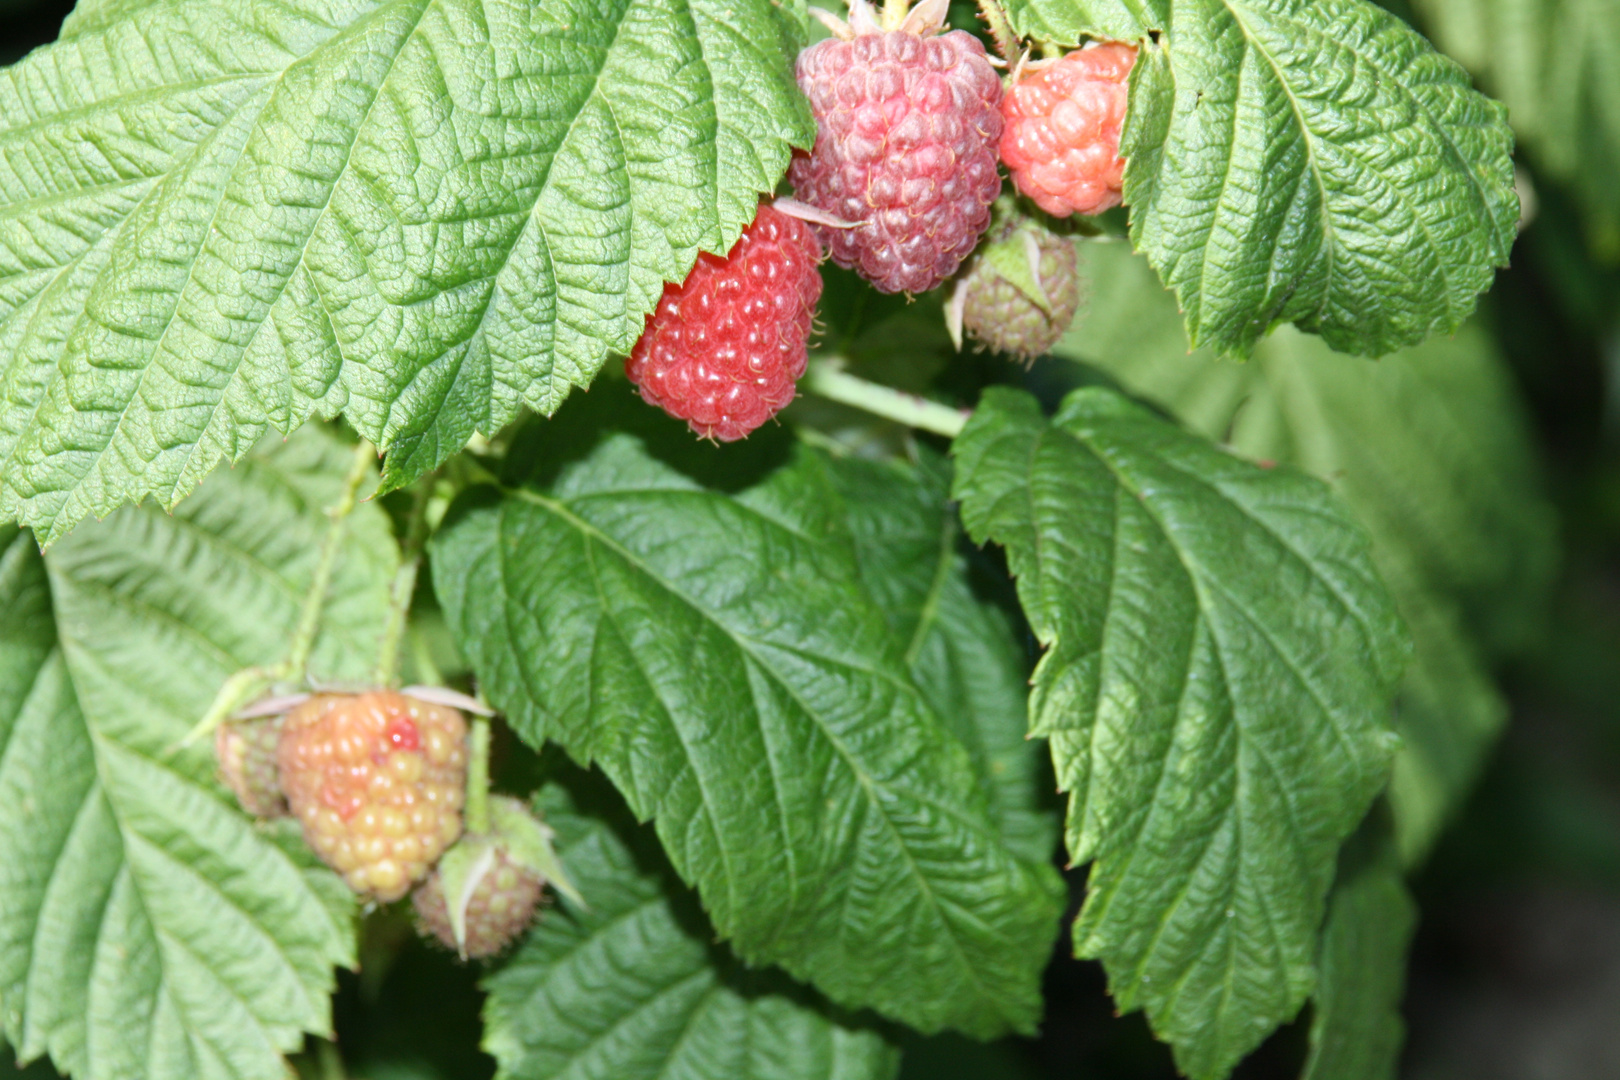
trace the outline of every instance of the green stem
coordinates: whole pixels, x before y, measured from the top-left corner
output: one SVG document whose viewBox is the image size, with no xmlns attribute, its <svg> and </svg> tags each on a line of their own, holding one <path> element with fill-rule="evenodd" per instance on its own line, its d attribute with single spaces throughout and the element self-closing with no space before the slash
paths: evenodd
<svg viewBox="0 0 1620 1080">
<path fill-rule="evenodd" d="M 288 655 L 281 668 L 288 676 L 303 679 L 319 628 L 321 614 L 340 550 L 347 520 L 355 505 L 359 489 L 365 478 L 369 467 L 376 459 L 376 451 L 370 442 L 363 438 L 357 444 L 338 502 L 327 510 L 329 525 L 323 538 L 311 586 L 305 598 L 301 618 Z"/>
<path fill-rule="evenodd" d="M 997 47 L 1002 59 L 1010 63 L 1016 62 L 1019 52 L 1019 41 L 1018 36 L 1005 9 L 1000 0 L 977 0 L 980 13 Z"/>
<path fill-rule="evenodd" d="M 800 386 L 806 391 L 908 426 L 953 438 L 962 430 L 969 413 L 927 399 L 864 380 L 843 371 L 834 360 L 820 360 L 812 363 Z"/>
<path fill-rule="evenodd" d="M 469 739 L 469 758 L 465 815 L 466 831 L 475 834 L 488 833 L 490 826 L 489 803 L 489 759 L 491 736 L 489 718 L 479 716 L 473 719 Z"/>
<path fill-rule="evenodd" d="M 434 481 L 431 474 L 418 482 L 402 546 L 402 559 L 391 588 L 389 612 L 380 646 L 375 682 L 380 686 L 390 686 L 395 680 L 401 643 L 405 630 L 422 558 L 422 551 L 428 532 L 427 512 Z"/>
</svg>

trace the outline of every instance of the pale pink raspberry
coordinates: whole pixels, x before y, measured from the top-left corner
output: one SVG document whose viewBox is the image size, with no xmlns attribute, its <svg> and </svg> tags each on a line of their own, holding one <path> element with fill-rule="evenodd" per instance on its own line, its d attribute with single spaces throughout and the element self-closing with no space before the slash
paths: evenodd
<svg viewBox="0 0 1620 1080">
<path fill-rule="evenodd" d="M 1001 104 L 1005 122 L 999 151 L 1019 190 L 1052 215 L 1095 214 L 1120 204 L 1125 163 L 1119 156 L 1119 141 L 1127 104 L 1127 80 L 1138 50 L 1131 45 L 1113 42 L 1089 45 L 1054 62 L 1031 67 L 1007 91 Z"/>
</svg>

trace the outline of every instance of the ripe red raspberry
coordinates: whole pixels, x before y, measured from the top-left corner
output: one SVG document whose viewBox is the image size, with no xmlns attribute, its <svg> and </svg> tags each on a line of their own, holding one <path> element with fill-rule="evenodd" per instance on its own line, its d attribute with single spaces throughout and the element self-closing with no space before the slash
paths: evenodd
<svg viewBox="0 0 1620 1080">
<path fill-rule="evenodd" d="M 1136 47 L 1111 41 L 1085 47 L 1054 62 L 1031 64 L 1008 91 L 1001 105 L 1005 123 L 999 150 L 1019 190 L 1052 215 L 1096 214 L 1121 203 L 1124 162 L 1117 153 L 1127 102 L 1127 78 L 1136 58 Z"/>
<path fill-rule="evenodd" d="M 822 283 L 818 268 L 821 248 L 808 224 L 765 204 L 724 259 L 703 253 L 682 285 L 669 285 L 625 365 L 626 374 L 647 402 L 686 422 L 701 437 L 729 442 L 744 438 L 791 401 L 807 363 L 807 344 Z"/>
<path fill-rule="evenodd" d="M 1075 317 L 1080 297 L 1076 250 L 1072 240 L 1056 234 L 1030 218 L 1022 220 L 995 243 L 974 254 L 959 280 L 952 301 L 951 321 L 971 337 L 994 350 L 1027 361 L 1045 354 L 1060 340 Z"/>
<path fill-rule="evenodd" d="M 446 856 L 437 869 L 413 892 L 412 901 L 421 935 L 435 939 L 464 958 L 487 958 L 502 952 L 533 922 L 547 878 L 522 858 L 497 830 L 486 836 L 466 835 Z M 492 797 L 496 815 L 520 814 L 542 829 L 517 799 Z M 447 881 L 460 907 L 462 939 L 458 943 L 456 927 L 446 893 Z"/>
<path fill-rule="evenodd" d="M 384 901 L 398 899 L 423 876 L 461 832 L 461 809 L 465 793 L 467 754 L 465 720 L 457 710 L 408 697 L 390 689 L 356 694 L 318 694 L 292 710 L 285 719 L 278 749 L 280 785 L 312 849 L 341 875 L 355 892 Z"/>
<path fill-rule="evenodd" d="M 821 229 L 835 263 L 857 270 L 882 292 L 922 293 L 949 277 L 970 253 L 990 221 L 990 207 L 1001 189 L 995 148 L 1002 131 L 1000 82 L 979 41 L 964 31 L 941 32 L 946 5 L 930 5 L 932 16 L 919 9 L 900 26 L 880 27 L 866 0 L 851 0 L 851 25 L 800 53 L 795 74 L 818 123 L 812 154 L 796 156 L 789 173 L 798 199 L 857 227 Z"/>
<path fill-rule="evenodd" d="M 287 806 L 279 785 L 277 749 L 283 724 L 282 716 L 267 717 L 224 722 L 216 729 L 215 750 L 221 776 L 234 793 L 243 809 L 257 817 L 278 817 L 286 814 Z"/>
</svg>

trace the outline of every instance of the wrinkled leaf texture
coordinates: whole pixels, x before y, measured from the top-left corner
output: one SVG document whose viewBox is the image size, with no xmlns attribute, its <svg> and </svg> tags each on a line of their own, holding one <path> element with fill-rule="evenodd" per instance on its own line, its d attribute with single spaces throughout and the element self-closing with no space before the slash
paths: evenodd
<svg viewBox="0 0 1620 1080">
<path fill-rule="evenodd" d="M 599 778 L 572 775 L 541 790 L 535 804 L 557 834 L 559 853 L 590 906 L 584 910 L 566 900 L 544 916 L 505 965 L 486 979 L 486 1049 L 498 1060 L 500 1076 L 512 1080 L 558 1080 L 588 1077 L 610 1080 L 655 1080 L 675 1076 L 696 1080 L 893 1080 L 899 1065 L 899 1051 L 877 1024 L 843 1016 L 778 972 L 749 972 L 717 943 L 694 897 L 674 876 L 647 830 L 637 827 L 617 796 Z"/>
<path fill-rule="evenodd" d="M 256 827 L 217 780 L 211 744 L 174 749 L 228 675 L 243 666 L 280 660 L 293 631 L 350 450 L 312 427 L 284 446 L 250 456 L 170 515 L 131 507 L 75 532 L 42 560 L 29 533 L 9 530 L 0 559 L 0 992 L 5 1035 L 25 1059 L 47 1052 L 57 1068 L 81 1080 L 285 1078 L 281 1052 L 301 1046 L 304 1032 L 329 1032 L 333 964 L 354 964 L 353 899 L 338 879 L 316 862 L 289 821 Z M 326 678 L 362 678 L 373 666 L 397 550 L 380 506 L 358 507 L 333 580 L 329 615 L 315 653 L 315 672 Z"/>
<path fill-rule="evenodd" d="M 707 487 L 650 455 L 638 438 L 616 433 L 545 486 L 471 494 L 454 511 L 432 548 L 434 584 L 456 637 L 490 699 L 528 741 L 555 740 L 580 762 L 595 761 L 622 791 L 638 819 L 651 819 L 676 871 L 697 888 L 716 930 L 749 963 L 776 963 L 846 1007 L 870 1007 L 929 1032 L 949 1025 L 982 1036 L 1031 1028 L 1040 1011 L 1039 977 L 1057 929 L 1062 890 L 1025 823 L 1009 841 L 996 828 L 1028 812 L 995 788 L 908 673 L 906 648 L 863 585 L 836 461 L 802 446 L 762 481 L 733 496 Z M 939 566 L 939 531 L 929 569 Z"/>
<path fill-rule="evenodd" d="M 1055 352 L 1084 361 L 1118 379 L 1127 390 L 1166 408 L 1192 428 L 1251 458 L 1295 464 L 1332 484 L 1373 537 L 1373 556 L 1414 638 L 1414 657 L 1401 687 L 1396 727 L 1403 737 L 1391 789 L 1400 847 L 1408 862 L 1419 860 L 1469 788 L 1507 713 L 1490 673 L 1488 661 L 1532 641 L 1544 612 L 1555 554 L 1553 516 L 1541 490 L 1534 453 L 1508 370 L 1478 325 L 1373 362 L 1333 354 L 1319 340 L 1285 329 L 1263 342 L 1247 364 L 1222 363 L 1207 349 L 1190 354 L 1173 304 L 1143 260 L 1116 246 L 1086 244 L 1081 268 L 1092 300 Z"/>
<path fill-rule="evenodd" d="M 1048 738 L 1061 787 L 1071 793 L 1066 836 L 1073 861 L 1094 863 L 1073 938 L 1078 955 L 1101 958 L 1121 1009 L 1144 1008 L 1156 1033 L 1173 1044 L 1179 1068 L 1197 1080 L 1223 1076 L 1274 1027 L 1294 1014 L 1314 986 L 1317 939 L 1337 850 L 1389 777 L 1391 692 L 1407 656 L 1405 635 L 1367 554 L 1367 540 L 1321 483 L 1286 469 L 1264 470 L 1236 459 L 1110 391 L 1092 387 L 1071 393 L 1050 423 L 1030 396 L 1006 389 L 989 390 L 953 447 L 963 522 L 974 538 L 1003 544 L 1031 625 L 1048 650 L 1037 668 L 1030 706 L 1030 733 Z"/>
<path fill-rule="evenodd" d="M 1513 139 L 1502 106 L 1473 91 L 1466 73 L 1398 18 L 1367 0 L 1012 0 L 1015 19 L 1024 32 L 1070 45 L 1084 35 L 1133 41 L 1163 32 L 1145 44 L 1135 70 L 1122 145 L 1131 238 L 1179 298 L 1190 340 L 1227 354 L 1245 357 L 1272 327 L 1288 322 L 1320 335 L 1336 350 L 1375 356 L 1458 327 L 1509 255 L 1518 213 L 1511 160 Z"/>
<path fill-rule="evenodd" d="M 342 416 L 388 452 L 384 484 L 406 483 L 528 406 L 549 415 L 574 386 L 587 386 L 609 352 L 628 352 L 667 280 L 681 280 L 701 250 L 725 252 L 786 168 L 791 142 L 807 145 L 813 130 L 790 71 L 803 11 L 764 0 L 633 0 L 490 3 L 478 0 L 162 0 L 80 5 L 56 42 L 0 74 L 0 510 L 53 543 L 78 521 L 150 495 L 172 506 L 222 459 L 238 459 L 270 428 L 287 433 L 310 416 Z"/>
</svg>

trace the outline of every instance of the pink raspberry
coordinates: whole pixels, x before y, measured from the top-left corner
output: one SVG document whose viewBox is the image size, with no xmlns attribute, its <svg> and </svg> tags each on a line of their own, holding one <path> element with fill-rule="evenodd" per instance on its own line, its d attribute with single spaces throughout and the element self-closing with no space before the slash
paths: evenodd
<svg viewBox="0 0 1620 1080">
<path fill-rule="evenodd" d="M 815 307 L 822 290 L 819 243 L 808 224 L 765 204 L 724 259 L 704 253 L 682 285 L 669 285 L 625 365 L 626 374 L 647 402 L 686 422 L 701 437 L 735 442 L 753 431 L 794 399 L 796 380 L 804 374 Z"/>
<path fill-rule="evenodd" d="M 999 150 L 1019 190 L 1052 215 L 1095 214 L 1120 204 L 1125 163 L 1119 156 L 1119 141 L 1127 103 L 1127 79 L 1136 58 L 1136 48 L 1120 42 L 1092 44 L 1051 63 L 1033 65 L 1008 90 L 1001 107 L 1005 122 Z"/>
<path fill-rule="evenodd" d="M 883 292 L 922 293 L 949 277 L 974 248 L 990 220 L 990 207 L 1002 187 L 994 149 L 1002 131 L 1000 82 L 978 39 L 960 30 L 942 33 L 944 5 L 931 17 L 917 11 L 897 26 L 881 27 L 866 0 L 851 0 L 851 24 L 837 23 L 839 37 L 822 41 L 800 53 L 796 75 L 819 125 L 812 154 L 796 156 L 789 173 L 798 199 L 857 227 L 821 229 L 835 263 L 857 270 Z"/>
</svg>

